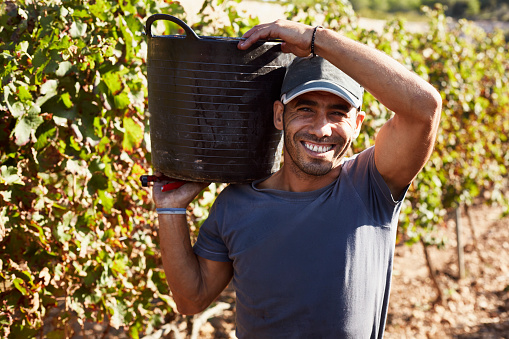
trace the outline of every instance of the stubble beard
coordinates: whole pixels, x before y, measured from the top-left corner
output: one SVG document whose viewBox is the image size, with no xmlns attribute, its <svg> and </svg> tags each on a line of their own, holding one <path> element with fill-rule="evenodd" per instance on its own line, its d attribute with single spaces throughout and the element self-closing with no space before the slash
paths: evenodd
<svg viewBox="0 0 509 339">
<path fill-rule="evenodd" d="M 321 139 L 304 132 L 298 132 L 291 138 L 285 131 L 284 135 L 285 149 L 287 153 L 296 167 L 295 170 L 299 170 L 303 173 L 311 176 L 318 177 L 326 175 L 339 165 L 342 158 L 351 145 L 351 140 L 346 140 L 340 136 L 332 138 L 329 137 Z M 335 145 L 334 154 L 332 161 L 319 159 L 305 159 L 305 154 L 299 150 L 300 140 L 304 140 L 316 143 L 327 143 Z"/>
</svg>

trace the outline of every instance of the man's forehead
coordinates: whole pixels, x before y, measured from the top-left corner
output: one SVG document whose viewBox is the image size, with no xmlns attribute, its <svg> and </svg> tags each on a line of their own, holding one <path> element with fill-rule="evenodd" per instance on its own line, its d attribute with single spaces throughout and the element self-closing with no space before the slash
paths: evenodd
<svg viewBox="0 0 509 339">
<path fill-rule="evenodd" d="M 341 97 L 335 94 L 324 91 L 313 91 L 311 92 L 304 93 L 295 98 L 290 102 L 296 105 L 302 104 L 315 105 L 323 105 L 335 107 L 335 106 L 347 108 L 349 110 L 353 107 L 348 101 Z"/>
</svg>

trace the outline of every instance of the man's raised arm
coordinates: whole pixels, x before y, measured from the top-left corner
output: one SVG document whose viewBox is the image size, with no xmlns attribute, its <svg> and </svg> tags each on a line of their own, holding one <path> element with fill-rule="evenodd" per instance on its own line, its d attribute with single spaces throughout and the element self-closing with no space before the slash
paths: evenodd
<svg viewBox="0 0 509 339">
<path fill-rule="evenodd" d="M 378 170 L 384 178 L 396 200 L 406 186 L 412 181 L 430 157 L 436 137 L 441 111 L 441 97 L 433 86 L 384 53 L 325 28 L 317 28 L 314 37 L 314 52 L 326 59 L 354 79 L 396 115 L 383 126 L 376 137 L 375 162 Z M 283 20 L 279 20 L 273 23 L 258 25 L 244 35 L 247 40 L 239 43 L 239 48 L 245 49 L 259 39 L 278 38 L 283 40 L 282 50 L 302 57 L 310 54 L 314 27 Z"/>
</svg>

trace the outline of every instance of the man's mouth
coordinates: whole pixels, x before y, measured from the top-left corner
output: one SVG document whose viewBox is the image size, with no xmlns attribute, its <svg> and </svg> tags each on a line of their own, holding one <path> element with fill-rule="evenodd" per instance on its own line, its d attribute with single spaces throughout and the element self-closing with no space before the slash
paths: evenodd
<svg viewBox="0 0 509 339">
<path fill-rule="evenodd" d="M 303 144 L 307 149 L 316 153 L 325 153 L 329 151 L 333 148 L 333 145 L 319 145 L 311 143 L 305 142 L 303 142 Z"/>
</svg>

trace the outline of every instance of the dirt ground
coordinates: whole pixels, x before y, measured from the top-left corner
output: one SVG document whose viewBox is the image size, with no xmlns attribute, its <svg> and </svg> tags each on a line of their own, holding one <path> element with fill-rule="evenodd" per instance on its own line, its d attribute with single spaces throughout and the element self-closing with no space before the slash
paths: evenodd
<svg viewBox="0 0 509 339">
<path fill-rule="evenodd" d="M 443 296 L 443 303 L 434 303 L 437 297 L 425 260 L 422 246 L 416 245 L 412 247 L 403 246 L 397 247 L 394 271 L 386 338 L 509 338 L 509 217 L 500 219 L 502 209 L 480 205 L 470 209 L 470 215 L 475 235 L 470 227 L 470 220 L 463 210 L 461 219 L 466 277 L 458 280 L 458 260 L 456 242 L 455 221 L 453 216 L 440 230 L 450 240 L 443 250 L 430 249 L 430 255 Z"/>
<path fill-rule="evenodd" d="M 464 210 L 461 219 L 466 277 L 458 280 L 458 264 L 456 243 L 456 225 L 454 215 L 439 229 L 449 240 L 444 249 L 429 248 L 429 253 L 440 288 L 443 294 L 443 302 L 436 303 L 437 296 L 426 264 L 423 247 L 419 244 L 409 247 L 405 245 L 398 245 L 396 249 L 393 277 L 393 282 L 385 338 L 392 339 L 413 338 L 455 338 L 462 339 L 485 338 L 494 339 L 509 338 L 509 217 L 501 218 L 502 209 L 480 205 L 469 209 L 476 235 L 471 232 L 469 220 Z M 209 319 L 201 328 L 199 338 L 234 338 L 234 294 L 229 288 L 220 298 L 220 302 L 230 303 L 231 307 L 223 311 L 221 315 Z"/>
</svg>

